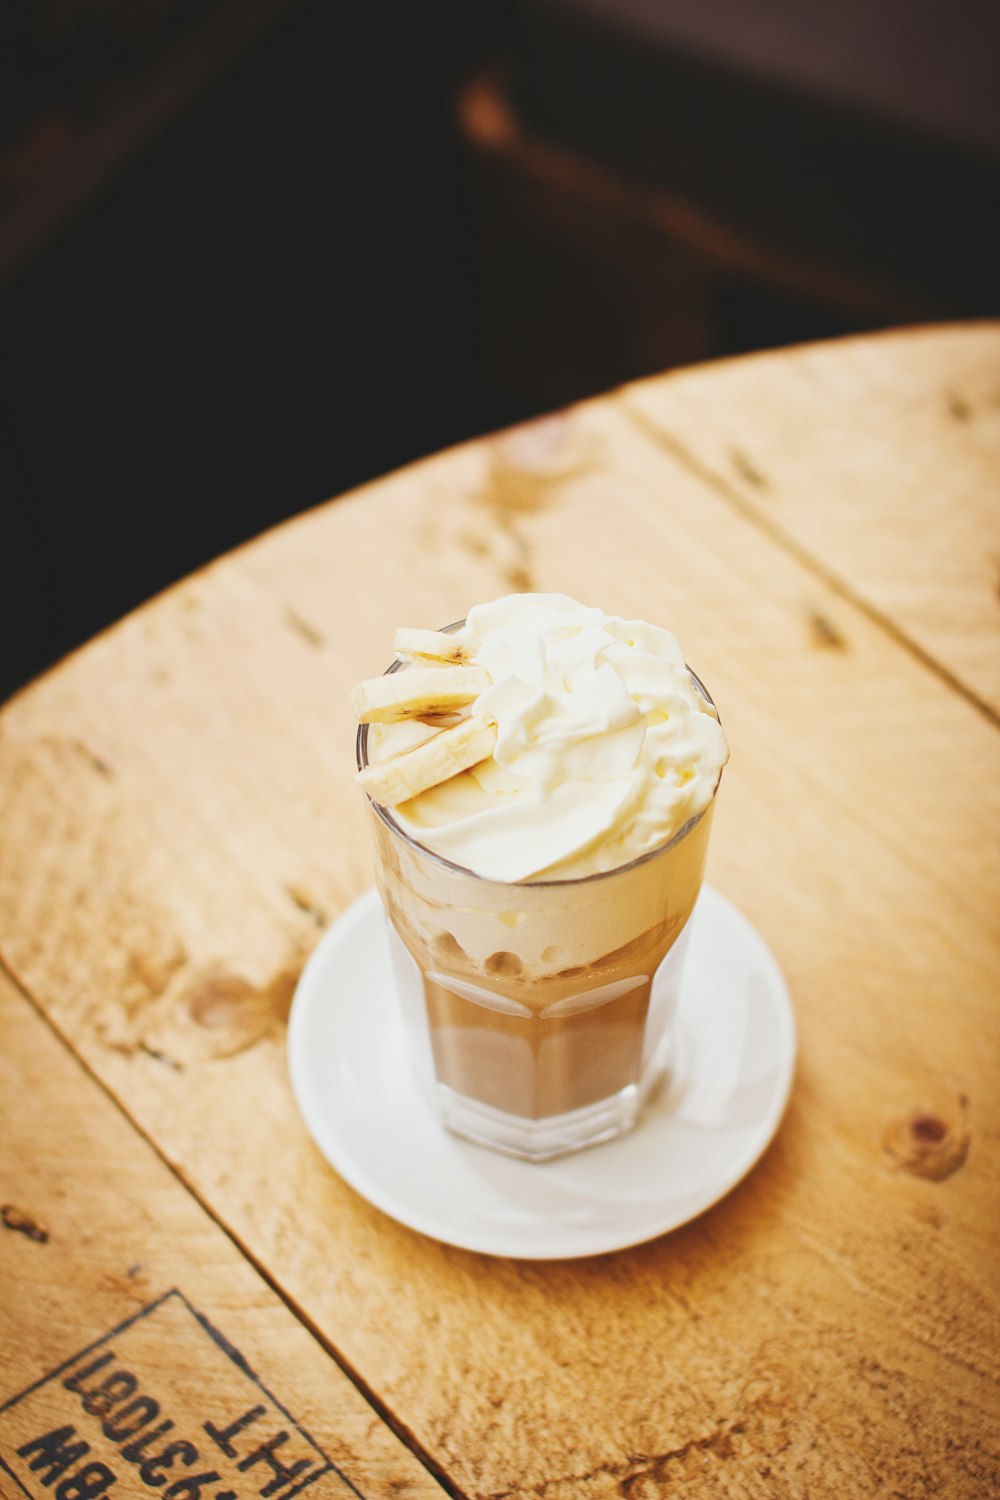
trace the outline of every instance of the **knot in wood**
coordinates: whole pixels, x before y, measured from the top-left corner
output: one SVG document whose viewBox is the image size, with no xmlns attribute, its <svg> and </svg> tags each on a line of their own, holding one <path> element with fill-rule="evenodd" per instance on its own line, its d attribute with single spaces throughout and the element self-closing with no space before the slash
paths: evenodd
<svg viewBox="0 0 1000 1500">
<path fill-rule="evenodd" d="M 189 1014 L 195 1023 L 208 1029 L 224 1029 L 240 1022 L 246 1015 L 247 1009 L 256 1008 L 260 1002 L 259 992 L 245 979 L 231 974 L 216 972 L 208 975 L 201 980 L 188 1001 Z"/>
<path fill-rule="evenodd" d="M 970 1142 L 970 1133 L 964 1122 L 965 1099 L 958 1101 L 958 1107 L 951 1120 L 940 1110 L 917 1108 L 890 1124 L 884 1138 L 884 1148 L 897 1168 L 932 1181 L 943 1181 L 961 1168 L 967 1158 Z"/>
<path fill-rule="evenodd" d="M 28 1213 L 12 1204 L 5 1204 L 0 1209 L 0 1220 L 5 1228 L 22 1234 L 35 1243 L 44 1244 L 48 1242 L 49 1232 Z"/>
</svg>

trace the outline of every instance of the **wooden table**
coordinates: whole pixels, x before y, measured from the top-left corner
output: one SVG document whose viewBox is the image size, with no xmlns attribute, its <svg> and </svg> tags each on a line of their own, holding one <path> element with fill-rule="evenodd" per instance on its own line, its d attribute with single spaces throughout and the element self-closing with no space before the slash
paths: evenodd
<svg viewBox="0 0 1000 1500">
<path fill-rule="evenodd" d="M 682 1492 L 732 1497 L 987 1496 L 1000 1477 L 998 960 L 1000 324 L 909 331 L 772 354 L 666 376 L 432 459 L 308 514 L 194 576 L 121 623 L 9 703 L 0 717 L 0 887 L 2 1143 L 0 1147 L 0 1490 L 4 1495 L 225 1497 L 325 1495 L 646 1500 Z M 371 881 L 364 811 L 353 781 L 349 684 L 385 665 L 394 624 L 440 625 L 478 600 L 525 587 L 562 591 L 674 627 L 720 703 L 734 749 L 716 820 L 709 878 L 754 921 L 780 960 L 794 997 L 802 1050 L 790 1107 L 773 1147 L 731 1196 L 678 1232 L 620 1254 L 560 1263 L 495 1260 L 440 1245 L 389 1220 L 345 1186 L 312 1145 L 292 1101 L 283 1046 L 295 978 L 322 931 Z"/>
</svg>

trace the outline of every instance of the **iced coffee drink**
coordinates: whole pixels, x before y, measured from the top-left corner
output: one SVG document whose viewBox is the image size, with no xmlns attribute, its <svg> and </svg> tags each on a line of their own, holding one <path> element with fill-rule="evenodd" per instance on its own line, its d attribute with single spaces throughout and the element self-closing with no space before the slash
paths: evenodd
<svg viewBox="0 0 1000 1500">
<path fill-rule="evenodd" d="M 669 1061 L 671 1030 L 689 921 L 701 885 L 715 795 L 728 750 L 712 701 L 688 668 L 674 637 L 658 627 L 605 614 L 559 595 L 516 595 L 474 608 L 463 625 L 444 631 L 400 630 L 392 669 L 354 690 L 359 729 L 359 778 L 370 799 L 379 890 L 387 913 L 401 1000 L 421 1077 L 443 1121 L 459 1135 L 538 1161 L 592 1144 L 631 1128 Z"/>
</svg>

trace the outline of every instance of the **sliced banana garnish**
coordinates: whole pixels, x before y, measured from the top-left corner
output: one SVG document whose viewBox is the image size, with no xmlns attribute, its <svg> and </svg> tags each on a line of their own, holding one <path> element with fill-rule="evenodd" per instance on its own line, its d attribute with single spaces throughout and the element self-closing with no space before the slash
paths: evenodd
<svg viewBox="0 0 1000 1500">
<path fill-rule="evenodd" d="M 435 668 L 414 667 L 360 682 L 352 691 L 350 700 L 359 723 L 392 722 L 400 719 L 448 714 L 469 704 L 492 683 L 485 669 L 468 666 L 446 666 Z"/>
<path fill-rule="evenodd" d="M 392 807 L 432 788 L 488 758 L 495 745 L 497 733 L 495 724 L 477 716 L 469 716 L 458 724 L 381 763 L 367 766 L 357 774 L 357 781 L 375 802 Z"/>
<path fill-rule="evenodd" d="M 420 658 L 458 664 L 467 663 L 471 658 L 470 648 L 463 644 L 460 636 L 450 633 L 423 629 L 401 628 L 396 631 L 394 645 L 397 655 L 408 658 Z"/>
</svg>

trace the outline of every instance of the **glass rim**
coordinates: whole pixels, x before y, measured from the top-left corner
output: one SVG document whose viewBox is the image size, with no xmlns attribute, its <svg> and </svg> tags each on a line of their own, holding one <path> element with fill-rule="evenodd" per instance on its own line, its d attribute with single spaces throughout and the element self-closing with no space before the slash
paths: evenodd
<svg viewBox="0 0 1000 1500">
<path fill-rule="evenodd" d="M 623 864 L 583 876 L 533 880 L 504 881 L 485 876 L 436 852 L 411 835 L 392 816 L 389 810 L 365 794 L 370 807 L 388 829 L 414 850 L 447 869 L 489 884 L 514 889 L 525 887 L 535 888 L 580 886 L 627 872 L 665 853 L 678 844 L 698 825 L 713 806 L 721 779 L 721 769 L 709 802 L 668 839 Z M 356 759 L 359 772 L 368 765 L 367 752 L 368 722 L 358 725 L 356 741 Z M 719 718 L 717 708 L 709 692 L 692 668 L 685 661 L 685 666 L 698 691 Z M 398 656 L 381 675 L 389 675 L 404 668 L 407 664 Z M 462 628 L 466 621 L 462 619 L 439 629 L 441 633 L 453 633 Z"/>
</svg>

